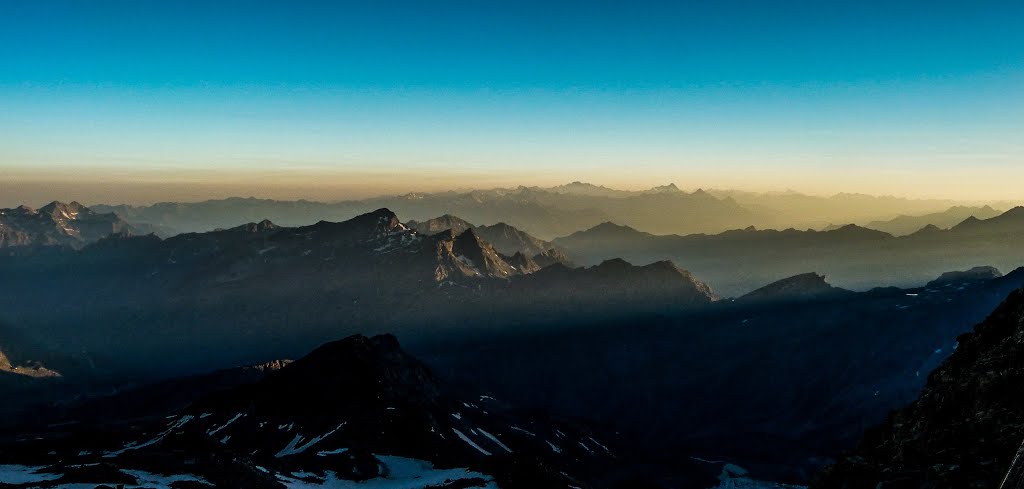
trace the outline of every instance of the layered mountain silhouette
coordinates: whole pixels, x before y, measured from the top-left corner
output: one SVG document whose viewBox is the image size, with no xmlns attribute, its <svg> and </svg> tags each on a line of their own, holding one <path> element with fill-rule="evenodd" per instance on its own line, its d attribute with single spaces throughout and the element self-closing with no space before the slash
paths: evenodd
<svg viewBox="0 0 1024 489">
<path fill-rule="evenodd" d="M 106 362 L 144 371 L 153 368 L 168 372 L 217 368 L 236 363 L 249 363 L 285 352 L 292 355 L 335 336 L 356 331 L 409 332 L 414 340 L 447 329 L 496 329 L 522 323 L 522 317 L 555 319 L 625 315 L 647 309 L 667 312 L 710 304 L 717 297 L 703 282 L 669 262 L 637 267 L 624 262 L 584 268 L 568 268 L 556 251 L 532 257 L 500 254 L 473 226 L 460 233 L 450 230 L 427 236 L 405 226 L 391 210 L 380 209 L 343 222 L 323 222 L 296 228 L 281 227 L 267 220 L 205 233 L 186 233 L 163 240 L 155 236 L 116 235 L 76 250 L 0 258 L 0 284 L 8 291 L 0 300 L 5 315 L 35 340 L 59 345 L 62 351 L 103 357 Z M 199 363 L 179 355 L 170 355 L 166 363 L 148 364 L 142 360 L 153 354 L 184 350 L 199 352 Z M 49 300 L 54 290 L 74 291 L 55 301 Z M 92 334 L 76 334 L 85 326 Z"/>
<path fill-rule="evenodd" d="M 114 213 L 98 213 L 76 202 L 64 203 L 55 201 L 36 210 L 23 205 L 12 209 L 0 209 L 0 248 L 22 247 L 57 246 L 81 247 L 113 234 L 132 234 L 138 231 Z"/>
<path fill-rule="evenodd" d="M 958 338 L 957 348 L 942 365 L 929 375 L 927 384 L 916 401 L 892 414 L 884 423 L 868 431 L 856 449 L 828 469 L 811 487 L 818 488 L 904 487 L 927 488 L 977 487 L 1006 488 L 1020 487 L 1022 482 L 1020 470 L 1010 471 L 1024 439 L 1024 407 L 1017 390 L 1024 378 L 1020 362 L 1024 352 L 1024 291 L 1016 290 L 986 320 Z"/>
<path fill-rule="evenodd" d="M 193 203 L 160 203 L 148 206 L 107 205 L 95 207 L 104 212 L 115 212 L 131 222 L 186 232 L 196 232 L 229 227 L 238 223 L 266 218 L 284 226 L 304 226 L 322 219 L 342 221 L 384 206 L 407 218 L 422 222 L 444 215 L 452 215 L 477 224 L 505 223 L 538 237 L 549 240 L 607 221 L 613 221 L 655 233 L 719 232 L 731 228 L 749 225 L 774 226 L 786 222 L 782 215 L 773 215 L 756 206 L 746 207 L 728 197 L 720 198 L 701 190 L 686 193 L 671 183 L 644 191 L 622 191 L 580 182 L 548 188 L 534 187 L 505 188 L 459 192 L 415 193 L 332 203 L 301 201 L 279 201 L 249 198 L 233 198 Z"/>
<path fill-rule="evenodd" d="M 117 424 L 72 423 L 56 434 L 45 430 L 34 437 L 0 442 L 0 457 L 19 466 L 0 466 L 0 478 L 6 471 L 19 470 L 20 480 L 28 484 L 41 482 L 146 485 L 158 480 L 176 487 L 262 488 L 301 487 L 336 487 L 357 482 L 375 487 L 450 488 L 494 487 L 521 488 L 590 487 L 608 471 L 601 467 L 614 458 L 610 439 L 580 424 L 518 414 L 491 396 L 457 397 L 444 388 L 425 365 L 403 351 L 394 336 L 356 336 L 323 345 L 294 362 L 258 370 L 259 376 L 223 390 L 208 392 L 186 408 L 166 416 L 161 406 L 148 413 L 150 417 L 119 419 Z M 121 402 L 152 393 L 137 391 L 118 397 Z"/>
<path fill-rule="evenodd" d="M 926 228 L 947 229 L 956 225 L 971 217 L 979 219 L 988 219 L 998 216 L 1000 212 L 987 205 L 981 207 L 955 206 L 941 212 L 915 216 L 902 215 L 892 219 L 883 221 L 873 221 L 865 225 L 865 227 L 885 232 L 897 236 L 912 234 Z"/>
<path fill-rule="evenodd" d="M 836 285 L 848 289 L 865 289 L 880 285 L 907 287 L 923 284 L 950 268 L 968 268 L 980 262 L 1006 269 L 1017 267 L 1022 259 L 1014 238 L 1024 231 L 1024 210 L 1015 208 L 990 219 L 969 218 L 947 230 L 931 227 L 906 236 L 896 237 L 886 233 L 854 225 L 840 226 L 828 231 L 802 230 L 761 230 L 751 227 L 710 235 L 653 235 L 628 227 L 607 223 L 552 241 L 565 249 L 581 264 L 595 264 L 610 258 L 620 258 L 637 262 L 670 260 L 683 264 L 725 296 L 740 296 L 757 287 L 798 270 L 812 269 L 827 274 Z"/>
<path fill-rule="evenodd" d="M 63 480 L 160 486 L 147 477 L 174 474 L 186 482 L 254 487 L 413 477 L 448 487 L 587 487 L 608 463 L 604 434 L 546 419 L 598 419 L 628 448 L 614 463 L 645 474 L 621 487 L 708 487 L 740 476 L 802 484 L 830 458 L 849 448 L 890 411 L 915 400 L 930 371 L 966 343 L 955 340 L 1024 282 L 1020 269 L 1001 275 L 1020 260 L 1015 237 L 1024 231 L 1024 212 L 1016 208 L 989 219 L 967 219 L 945 230 L 934 224 L 904 237 L 850 224 L 827 231 L 765 230 L 748 225 L 716 234 L 656 235 L 602 217 L 590 229 L 548 242 L 520 228 L 509 216 L 477 222 L 449 206 L 421 221 L 406 221 L 385 207 L 344 219 L 291 227 L 259 216 L 168 238 L 102 228 L 79 241 L 16 244 L 0 255 L 0 374 L 9 395 L 3 414 L 35 428 L 43 440 L 14 448 L 0 435 L 5 457 L 38 473 L 41 466 Z M 580 183 L 557 189 L 516 189 L 402 197 L 430 203 L 461 201 L 466 209 L 495 209 L 495 202 L 541 203 L 553 198 L 595 199 L 608 209 L 638 205 L 743 205 L 710 191 L 684 192 L 672 184 L 642 192 L 621 192 Z M 356 333 L 396 333 L 424 364 L 401 352 L 394 337 L 355 336 L 339 342 L 323 342 Z M 850 473 L 874 477 L 888 451 Z M 292 210 L 341 209 L 340 204 L 301 203 Z M 195 209 L 187 205 L 163 210 L 184 219 Z M 323 344 L 294 364 L 265 360 L 298 357 Z M 536 411 L 508 411 L 509 404 Z M 184 461 L 180 453 L 204 453 Z"/>
</svg>

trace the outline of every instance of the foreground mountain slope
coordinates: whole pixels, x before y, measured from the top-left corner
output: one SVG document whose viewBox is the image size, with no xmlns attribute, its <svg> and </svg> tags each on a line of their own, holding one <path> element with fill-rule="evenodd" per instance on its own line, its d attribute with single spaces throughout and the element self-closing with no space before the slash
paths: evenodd
<svg viewBox="0 0 1024 489">
<path fill-rule="evenodd" d="M 28 488 L 47 479 L 61 485 L 73 483 L 146 485 L 150 481 L 170 482 L 172 487 L 264 488 L 339 487 L 357 482 L 383 488 L 473 487 L 532 488 L 589 487 L 601 478 L 601 466 L 614 458 L 606 438 L 582 426 L 516 414 L 490 396 L 452 397 L 424 365 L 402 351 L 393 336 L 354 336 L 321 346 L 301 359 L 266 374 L 260 380 L 206 395 L 186 409 L 162 419 L 123 419 L 111 424 L 67 425 L 0 441 L 0 458 L 10 465 L 0 467 L 0 476 L 17 472 Z M 182 487 L 173 481 L 191 482 Z"/>
<path fill-rule="evenodd" d="M 991 315 L 971 332 L 961 335 L 955 352 L 929 376 L 927 385 L 915 402 L 891 415 L 885 423 L 868 431 L 858 447 L 825 472 L 812 488 L 838 488 L 909 487 L 928 489 L 959 487 L 998 488 L 1024 439 L 1024 399 L 1019 394 L 1019 388 L 1024 382 L 1024 367 L 1020 361 L 1024 356 L 1024 291 L 1017 289 Z M 1018 487 L 1021 481 L 1015 478 L 1008 487 Z"/>
<path fill-rule="evenodd" d="M 651 461 L 651 472 L 666 475 L 666 487 L 688 487 L 668 476 L 683 459 L 723 460 L 747 468 L 755 478 L 804 484 L 827 460 L 854 444 L 866 428 L 881 422 L 889 411 L 915 399 L 927 376 L 955 348 L 955 338 L 987 315 L 1011 291 L 1024 285 L 1024 268 L 985 282 L 959 282 L 936 288 L 885 288 L 859 293 L 838 291 L 801 300 L 719 301 L 709 307 L 670 314 L 639 314 L 628 318 L 548 323 L 532 329 L 530 334 L 494 331 L 416 347 L 416 351 L 446 379 L 486 384 L 500 397 L 567 416 L 590 416 L 610 422 L 636 452 Z"/>
</svg>

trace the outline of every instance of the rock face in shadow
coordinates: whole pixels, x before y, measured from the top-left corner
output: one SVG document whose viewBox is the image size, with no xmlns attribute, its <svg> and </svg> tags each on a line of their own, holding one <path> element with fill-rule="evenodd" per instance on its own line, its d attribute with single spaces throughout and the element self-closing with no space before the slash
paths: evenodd
<svg viewBox="0 0 1024 489">
<path fill-rule="evenodd" d="M 981 282 L 1001 277 L 1002 273 L 997 268 L 990 266 L 978 266 L 965 271 L 953 271 L 944 273 L 936 279 L 927 284 L 928 287 L 936 287 L 945 286 L 951 284 L 961 284 L 965 282 Z"/>
<path fill-rule="evenodd" d="M 1020 396 L 1020 386 L 1024 384 L 1024 290 L 1016 290 L 989 317 L 970 332 L 959 337 L 957 350 L 929 376 L 927 385 L 918 399 L 908 406 L 893 413 L 884 424 L 868 431 L 858 447 L 826 470 L 812 486 L 816 489 L 893 488 L 998 488 L 1024 438 L 1024 396 Z M 1022 480 L 1012 480 L 1007 487 L 1020 487 Z"/>
<path fill-rule="evenodd" d="M 806 273 L 784 279 L 773 283 L 742 296 L 739 300 L 750 303 L 775 301 L 776 302 L 788 302 L 817 299 L 817 298 L 834 297 L 850 294 L 850 291 L 834 287 L 827 282 L 824 275 L 820 275 L 816 273 Z"/>
</svg>

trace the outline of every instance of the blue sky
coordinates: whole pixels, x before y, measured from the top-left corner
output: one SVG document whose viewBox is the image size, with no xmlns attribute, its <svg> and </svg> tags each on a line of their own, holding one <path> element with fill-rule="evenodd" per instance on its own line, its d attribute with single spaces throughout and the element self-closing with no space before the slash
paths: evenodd
<svg viewBox="0 0 1024 489">
<path fill-rule="evenodd" d="M 810 192 L 858 191 L 967 198 L 1024 198 L 1008 181 L 1024 174 L 1024 2 L 363 2 L 94 2 L 29 0 L 0 2 L 0 169 L 9 181 L 59 179 L 181 183 L 249 182 L 261 189 L 337 184 L 337 192 L 369 192 L 581 180 L 633 188 L 673 181 L 685 187 L 794 188 Z"/>
</svg>

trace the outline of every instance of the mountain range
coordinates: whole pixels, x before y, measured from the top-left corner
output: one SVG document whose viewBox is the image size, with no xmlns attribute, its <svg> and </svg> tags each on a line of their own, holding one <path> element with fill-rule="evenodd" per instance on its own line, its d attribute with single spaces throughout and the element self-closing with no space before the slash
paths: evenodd
<svg viewBox="0 0 1024 489">
<path fill-rule="evenodd" d="M 831 197 L 808 196 L 794 192 L 760 193 L 698 189 L 687 193 L 672 183 L 640 191 L 624 191 L 581 182 L 552 187 L 523 187 L 407 194 L 337 202 L 281 201 L 250 198 L 233 198 L 190 203 L 165 202 L 146 206 L 112 205 L 93 205 L 98 212 L 114 212 L 136 225 L 147 224 L 164 237 L 180 232 L 202 232 L 266 218 L 284 226 L 303 226 L 322 220 L 341 221 L 381 208 L 389 208 L 408 219 L 422 221 L 444 215 L 454 215 L 478 225 L 504 223 L 549 241 L 609 221 L 656 234 L 716 233 L 753 225 L 760 228 L 822 228 L 831 223 L 865 223 L 894 219 L 903 214 L 915 216 L 943 212 L 924 221 L 947 228 L 948 216 L 957 213 L 961 203 L 945 200 L 918 200 L 842 193 Z M 978 218 L 988 217 L 984 208 L 979 208 Z M 992 203 L 1003 208 L 1013 207 L 1011 203 Z"/>
<path fill-rule="evenodd" d="M 702 278 L 724 296 L 738 296 L 753 290 L 756 286 L 791 275 L 798 270 L 813 270 L 827 274 L 835 284 L 845 288 L 863 290 L 877 285 L 912 286 L 919 285 L 950 269 L 966 269 L 983 263 L 1002 268 L 1013 268 L 1024 260 L 1016 239 L 1024 229 L 1024 208 L 1017 207 L 989 219 L 968 218 L 947 230 L 930 225 L 907 236 L 896 237 L 884 232 L 850 224 L 828 231 L 802 230 L 761 230 L 751 227 L 710 235 L 652 235 L 627 226 L 607 223 L 552 241 L 569 252 L 577 263 L 590 264 L 614 257 L 637 262 L 671 260 L 681 264 Z"/>
<path fill-rule="evenodd" d="M 666 261 L 638 267 L 616 259 L 587 268 L 572 268 L 544 254 L 528 258 L 520 252 L 510 257 L 499 252 L 473 228 L 425 235 L 407 227 L 388 209 L 380 209 L 340 223 L 324 222 L 290 229 L 265 221 L 204 233 L 186 233 L 163 240 L 155 236 L 113 235 L 81 248 L 45 247 L 31 253 L 0 257 L 1 319 L 38 344 L 57 344 L 63 355 L 87 353 L 93 360 L 117 370 L 164 375 L 260 361 L 284 352 L 291 356 L 337 336 L 368 331 L 401 333 L 412 341 L 451 329 L 472 329 L 483 318 L 488 329 L 517 324 L 525 318 L 592 317 L 627 314 L 642 310 L 669 311 L 710 304 L 717 296 L 693 275 Z M 156 365 L 146 360 L 156 354 L 167 358 Z M 196 358 L 175 354 L 183 350 L 196 352 Z M 552 260 L 544 269 L 537 263 L 544 257 Z M 92 334 L 76 334 L 86 327 Z"/>
<path fill-rule="evenodd" d="M 163 238 L 112 214 L 55 202 L 45 211 L 18 211 L 17 229 L 37 229 L 0 253 L 0 384 L 7 396 L 2 413 L 13 423 L 0 436 L 4 464 L 0 477 L 184 487 L 317 487 L 353 479 L 415 485 L 406 476 L 451 487 L 607 487 L 618 480 L 621 487 L 757 487 L 757 479 L 803 485 L 835 457 L 840 462 L 819 479 L 833 488 L 838 473 L 872 482 L 892 471 L 890 439 L 910 441 L 943 412 L 917 409 L 898 419 L 922 419 L 919 433 L 885 421 L 888 412 L 929 396 L 928 373 L 944 362 L 955 387 L 963 391 L 984 373 L 971 363 L 996 354 L 954 362 L 969 340 L 962 336 L 1024 282 L 1016 245 L 1024 230 L 1024 210 L 1016 208 L 987 219 L 967 218 L 946 230 L 934 224 L 902 237 L 851 224 L 828 231 L 738 229 L 713 235 L 660 236 L 610 222 L 549 242 L 503 221 L 481 226 L 451 214 L 409 221 L 382 207 L 343 221 L 284 227 L 267 219 Z M 670 198 L 681 191 L 672 185 L 625 197 L 614 190 L 573 183 L 546 193 L 599 199 Z M 59 220 L 79 233 L 75 240 L 48 231 Z M 1000 471 L 1005 459 L 993 455 L 980 480 Z M 934 459 L 921 450 L 905 463 L 920 466 Z M 23 444 L 29 423 L 40 440 Z M 79 227 L 94 220 L 112 223 L 107 227 Z"/>
<path fill-rule="evenodd" d="M 954 206 L 942 212 L 911 216 L 907 215 L 902 215 L 887 221 L 874 221 L 867 223 L 865 227 L 882 231 L 897 236 L 907 235 L 931 227 L 936 227 L 942 229 L 948 229 L 971 217 L 979 219 L 989 219 L 997 216 L 1002 213 L 987 205 L 982 207 Z"/>
</svg>

